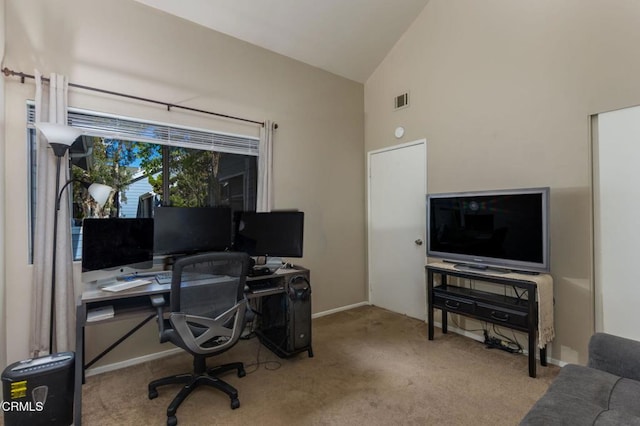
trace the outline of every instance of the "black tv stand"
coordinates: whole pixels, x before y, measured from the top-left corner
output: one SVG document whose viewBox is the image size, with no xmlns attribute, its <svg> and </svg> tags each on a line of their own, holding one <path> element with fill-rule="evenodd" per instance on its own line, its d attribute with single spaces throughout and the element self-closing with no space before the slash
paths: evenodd
<svg viewBox="0 0 640 426">
<path fill-rule="evenodd" d="M 440 309 L 442 313 L 442 332 L 447 334 L 447 313 L 454 313 L 527 333 L 528 337 L 528 360 L 530 377 L 536 377 L 536 339 L 538 332 L 538 306 L 536 277 L 511 273 L 503 275 L 476 269 L 460 270 L 454 265 L 443 263 L 430 263 L 426 265 L 427 281 L 428 315 L 428 340 L 434 340 L 434 309 Z M 496 285 L 507 286 L 519 289 L 521 293 L 516 297 L 507 296 L 500 292 L 492 292 L 454 285 L 448 282 L 449 277 L 473 280 Z M 542 366 L 547 366 L 546 343 L 540 350 L 540 362 Z M 434 275 L 439 275 L 440 279 L 439 285 L 434 285 Z"/>
</svg>

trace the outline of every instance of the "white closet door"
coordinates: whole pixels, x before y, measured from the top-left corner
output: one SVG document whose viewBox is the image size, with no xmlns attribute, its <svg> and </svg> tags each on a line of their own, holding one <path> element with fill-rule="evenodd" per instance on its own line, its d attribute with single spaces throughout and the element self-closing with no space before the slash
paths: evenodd
<svg viewBox="0 0 640 426">
<path fill-rule="evenodd" d="M 640 106 L 599 114 L 597 118 L 597 137 L 594 143 L 594 227 L 596 330 L 634 339 L 640 340 L 640 133 Z"/>
</svg>

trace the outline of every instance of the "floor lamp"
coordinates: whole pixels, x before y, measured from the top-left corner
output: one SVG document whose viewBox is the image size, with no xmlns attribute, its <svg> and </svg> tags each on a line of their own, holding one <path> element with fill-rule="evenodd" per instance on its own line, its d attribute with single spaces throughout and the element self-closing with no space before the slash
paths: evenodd
<svg viewBox="0 0 640 426">
<path fill-rule="evenodd" d="M 50 317 L 49 344 L 49 353 L 53 353 L 53 343 L 55 308 L 56 268 L 57 235 L 58 217 L 62 195 L 67 186 L 77 180 L 71 179 L 60 188 L 60 171 L 62 158 L 76 139 L 82 135 L 82 130 L 62 124 L 38 122 L 34 125 L 41 133 L 50 145 L 56 157 L 56 163 L 55 192 L 56 196 L 53 227 L 52 265 L 51 286 Z M 92 198 L 102 207 L 107 200 L 111 192 L 112 188 L 106 185 L 95 183 L 91 184 L 80 181 L 87 189 Z"/>
</svg>

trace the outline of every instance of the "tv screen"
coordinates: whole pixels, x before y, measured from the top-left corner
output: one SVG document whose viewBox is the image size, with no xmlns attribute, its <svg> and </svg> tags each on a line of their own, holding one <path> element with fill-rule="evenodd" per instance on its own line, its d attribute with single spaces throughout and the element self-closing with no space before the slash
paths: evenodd
<svg viewBox="0 0 640 426">
<path fill-rule="evenodd" d="M 230 207 L 157 207 L 154 212 L 155 229 L 154 250 L 156 254 L 189 254 L 210 251 L 223 251 L 231 247 L 232 239 L 232 216 Z"/>
<path fill-rule="evenodd" d="M 82 241 L 82 272 L 116 268 L 148 262 L 147 268 L 151 267 L 153 259 L 154 225 L 153 219 L 147 218 L 87 218 L 83 220 Z"/>
<path fill-rule="evenodd" d="M 278 211 L 274 212 L 237 212 L 234 219 L 235 226 L 234 250 L 246 252 L 251 256 L 302 257 L 303 253 L 304 213 L 296 211 Z"/>
<path fill-rule="evenodd" d="M 520 271 L 549 272 L 549 234 L 548 230 L 549 202 L 549 188 L 524 189 L 474 192 L 427 195 L 427 226 L 428 232 L 427 255 L 480 268 L 495 267 Z"/>
</svg>

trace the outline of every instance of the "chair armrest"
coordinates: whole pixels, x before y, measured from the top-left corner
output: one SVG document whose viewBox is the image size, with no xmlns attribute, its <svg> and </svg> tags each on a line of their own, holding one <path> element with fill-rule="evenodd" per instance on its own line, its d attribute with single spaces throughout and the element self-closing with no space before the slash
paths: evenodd
<svg viewBox="0 0 640 426">
<path fill-rule="evenodd" d="M 155 307 L 157 312 L 157 317 L 156 319 L 158 323 L 160 339 L 162 343 L 167 340 L 163 340 L 163 334 L 165 330 L 164 323 L 164 306 L 167 305 L 163 295 L 159 294 L 155 295 L 150 295 L 150 301 L 153 307 Z"/>
<path fill-rule="evenodd" d="M 163 295 L 161 294 L 155 294 L 149 296 L 153 307 L 160 307 L 165 306 L 166 302 Z"/>
<path fill-rule="evenodd" d="M 589 344 L 589 352 L 588 367 L 598 369 L 619 376 L 636 380 L 640 380 L 640 342 L 625 338 L 604 333 L 595 333 L 591 338 Z"/>
</svg>

